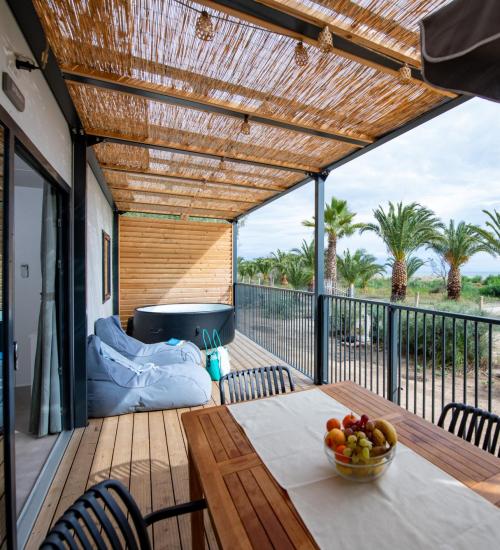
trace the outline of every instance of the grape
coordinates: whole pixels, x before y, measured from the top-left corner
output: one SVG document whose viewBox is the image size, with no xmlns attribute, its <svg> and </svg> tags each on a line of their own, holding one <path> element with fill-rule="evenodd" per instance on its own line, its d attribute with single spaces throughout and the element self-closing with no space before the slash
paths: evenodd
<svg viewBox="0 0 500 550">
<path fill-rule="evenodd" d="M 370 442 L 365 438 L 361 438 L 358 443 L 359 443 L 360 446 L 364 448 L 368 448 L 370 446 Z"/>
<path fill-rule="evenodd" d="M 353 450 L 350 448 L 346 447 L 343 451 L 343 455 L 349 457 L 353 456 L 352 455 Z"/>
<path fill-rule="evenodd" d="M 348 442 L 347 445 L 347 447 L 351 449 L 355 449 L 357 444 L 356 442 Z"/>
<path fill-rule="evenodd" d="M 369 417 L 365 414 L 363 414 L 360 419 L 359 423 L 361 424 L 359 425 L 364 427 L 369 420 Z"/>
<path fill-rule="evenodd" d="M 344 433 L 347 438 L 353 434 L 354 433 L 352 429 L 350 428 L 346 428 L 344 431 Z"/>
<path fill-rule="evenodd" d="M 368 460 L 370 457 L 370 453 L 368 448 L 366 447 L 364 448 L 363 449 L 361 455 L 363 459 Z"/>
<path fill-rule="evenodd" d="M 348 443 L 357 443 L 357 439 L 355 435 L 349 435 L 349 437 L 347 439 Z"/>
<path fill-rule="evenodd" d="M 364 432 L 360 431 L 358 431 L 357 434 L 356 434 L 359 439 L 366 439 L 366 434 Z"/>
<path fill-rule="evenodd" d="M 375 423 L 372 421 L 368 421 L 365 426 L 365 429 L 368 431 L 372 432 L 375 428 Z"/>
</svg>

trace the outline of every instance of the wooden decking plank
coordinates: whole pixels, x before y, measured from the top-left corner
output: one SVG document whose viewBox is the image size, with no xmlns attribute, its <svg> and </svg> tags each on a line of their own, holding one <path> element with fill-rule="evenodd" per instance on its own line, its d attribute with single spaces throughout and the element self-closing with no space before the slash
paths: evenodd
<svg viewBox="0 0 500 550">
<path fill-rule="evenodd" d="M 70 471 L 53 519 L 59 518 L 69 506 L 73 504 L 78 497 L 85 492 L 86 489 L 91 467 L 98 442 L 103 421 L 103 419 L 90 419 L 88 424 L 84 432 L 76 455 Z"/>
<path fill-rule="evenodd" d="M 58 506 L 65 485 L 72 467 L 85 430 L 84 428 L 78 428 L 72 435 L 59 466 L 34 525 L 29 539 L 26 546 L 26 550 L 37 550 L 45 537 L 47 532 L 53 521 L 55 512 Z"/>
<path fill-rule="evenodd" d="M 98 441 L 87 484 L 87 488 L 110 477 L 110 473 L 118 423 L 118 417 L 109 417 L 104 419 Z"/>
<path fill-rule="evenodd" d="M 163 415 L 161 411 L 157 411 L 149 414 L 149 421 L 151 442 L 150 447 L 151 469 L 152 504 L 153 511 L 155 511 L 175 504 L 167 442 Z M 180 549 L 181 545 L 177 518 L 160 521 L 153 525 L 153 544 L 156 549 Z"/>
<path fill-rule="evenodd" d="M 178 503 L 189 501 L 189 477 L 187 461 L 187 455 L 178 416 L 176 410 L 167 410 L 163 412 L 169 460 L 172 476 L 172 480 L 175 502 Z M 186 515 L 178 517 L 181 544 L 183 549 L 190 549 L 191 541 L 190 520 Z"/>
<path fill-rule="evenodd" d="M 134 419 L 132 449 L 131 473 L 130 484 L 130 491 L 137 503 L 143 515 L 152 512 L 151 481 L 150 444 L 149 421 L 149 413 L 134 413 Z M 151 538 L 152 536 L 152 529 L 151 527 L 147 529 Z"/>
</svg>

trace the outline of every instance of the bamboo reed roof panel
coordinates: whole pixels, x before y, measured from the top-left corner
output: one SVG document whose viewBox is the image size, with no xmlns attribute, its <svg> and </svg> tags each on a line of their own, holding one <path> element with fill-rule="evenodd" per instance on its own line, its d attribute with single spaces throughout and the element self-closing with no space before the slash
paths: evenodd
<svg viewBox="0 0 500 550">
<path fill-rule="evenodd" d="M 34 0 L 51 44 L 60 65 L 65 69 L 77 68 L 126 79 L 131 78 L 159 89 L 171 90 L 185 96 L 221 103 L 259 114 L 270 112 L 277 117 L 301 125 L 339 132 L 365 139 L 373 139 L 408 121 L 441 102 L 442 96 L 421 82 L 401 83 L 396 74 L 386 73 L 337 54 L 324 56 L 317 47 L 309 47 L 309 63 L 307 67 L 297 67 L 293 60 L 297 41 L 292 37 L 275 34 L 256 26 L 242 26 L 236 17 L 208 8 L 209 13 L 217 17 L 213 19 L 215 32 L 213 40 L 208 43 L 197 39 L 194 31 L 198 13 L 175 1 L 137 0 L 133 2 L 118 0 L 91 4 L 69 0 Z M 413 10 L 413 0 L 397 2 L 405 22 L 413 13 L 414 25 L 418 20 L 418 13 L 435 4 L 436 0 L 418 0 L 419 12 Z M 201 10 L 205 7 L 195 2 L 185 2 L 194 9 Z M 369 3 L 382 6 L 391 2 L 377 0 Z"/>
<path fill-rule="evenodd" d="M 306 66 L 297 66 L 294 54 L 300 35 L 262 20 L 250 20 L 233 8 L 205 0 L 33 0 L 47 39 L 62 71 L 83 77 L 66 83 L 86 133 L 127 142 L 131 144 L 103 143 L 94 147 L 119 209 L 156 213 L 194 215 L 232 219 L 255 205 L 303 180 L 305 174 L 319 171 L 442 104 L 447 95 L 414 78 L 404 82 L 392 64 L 385 65 L 380 54 L 419 65 L 417 21 L 447 0 L 258 0 L 262 3 L 320 27 L 327 22 L 342 37 L 379 52 L 376 59 L 336 49 L 325 55 L 311 36 L 305 39 L 309 59 Z M 195 36 L 196 22 L 202 9 L 211 14 L 214 31 L 213 40 L 206 42 Z M 242 113 L 250 114 L 250 134 L 241 132 Z M 346 143 L 346 138 L 356 138 L 355 144 Z M 149 148 L 132 145 L 138 141 Z M 217 157 L 199 156 L 200 152 Z"/>
<path fill-rule="evenodd" d="M 274 190 L 285 189 L 304 178 L 301 174 L 276 169 L 245 165 L 227 160 L 222 163 L 214 159 L 197 157 L 183 154 L 112 143 L 100 143 L 94 147 L 97 158 L 102 166 L 123 170 L 142 172 L 158 175 L 190 178 L 222 183 L 246 185 L 260 189 L 269 189 Z"/>
<path fill-rule="evenodd" d="M 241 207 L 249 207 L 274 195 L 277 192 L 258 189 L 250 190 L 246 188 L 231 187 L 224 184 L 210 182 L 182 180 L 159 176 L 153 176 L 146 174 L 135 174 L 112 171 L 105 169 L 104 175 L 109 186 L 112 190 L 120 190 L 191 197 L 213 199 L 219 199 L 241 203 Z"/>
<path fill-rule="evenodd" d="M 339 28 L 353 36 L 362 38 L 368 43 L 373 43 L 384 48 L 403 55 L 414 61 L 416 66 L 420 64 L 419 38 L 418 21 L 450 0 L 408 0 L 404 1 L 384 0 L 368 0 L 364 1 L 344 0 L 261 0 L 265 4 L 294 13 L 307 20 L 329 24 L 331 29 Z"/>
<path fill-rule="evenodd" d="M 332 161 L 355 149 L 351 145 L 320 137 L 252 122 L 249 136 L 240 132 L 242 122 L 237 118 L 164 103 L 115 91 L 106 90 L 83 84 L 68 83 L 69 90 L 87 132 L 110 133 L 124 138 L 152 142 L 166 146 L 204 152 L 217 155 L 289 166 L 309 171 L 318 171 L 325 161 Z"/>
</svg>

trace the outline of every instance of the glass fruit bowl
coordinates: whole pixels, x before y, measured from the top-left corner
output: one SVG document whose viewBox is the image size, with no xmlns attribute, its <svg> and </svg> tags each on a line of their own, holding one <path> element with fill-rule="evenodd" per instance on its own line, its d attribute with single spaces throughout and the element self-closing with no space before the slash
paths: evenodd
<svg viewBox="0 0 500 550">
<path fill-rule="evenodd" d="M 383 454 L 368 458 L 364 463 L 353 464 L 350 458 L 343 456 L 337 456 L 335 452 L 323 442 L 324 450 L 330 464 L 335 467 L 336 471 L 342 478 L 358 482 L 367 482 L 375 480 L 384 474 L 390 466 L 395 456 L 397 445 L 392 446 Z"/>
</svg>

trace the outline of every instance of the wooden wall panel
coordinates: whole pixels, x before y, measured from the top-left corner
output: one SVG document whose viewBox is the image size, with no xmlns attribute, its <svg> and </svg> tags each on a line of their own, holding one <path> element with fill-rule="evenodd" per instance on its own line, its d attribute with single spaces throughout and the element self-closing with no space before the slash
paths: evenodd
<svg viewBox="0 0 500 550">
<path fill-rule="evenodd" d="M 121 216 L 120 221 L 120 241 L 119 245 L 120 271 L 120 316 L 123 324 L 132 315 L 135 308 L 143 305 L 185 302 L 211 302 L 232 303 L 232 228 L 231 224 L 156 219 L 154 218 Z"/>
</svg>

